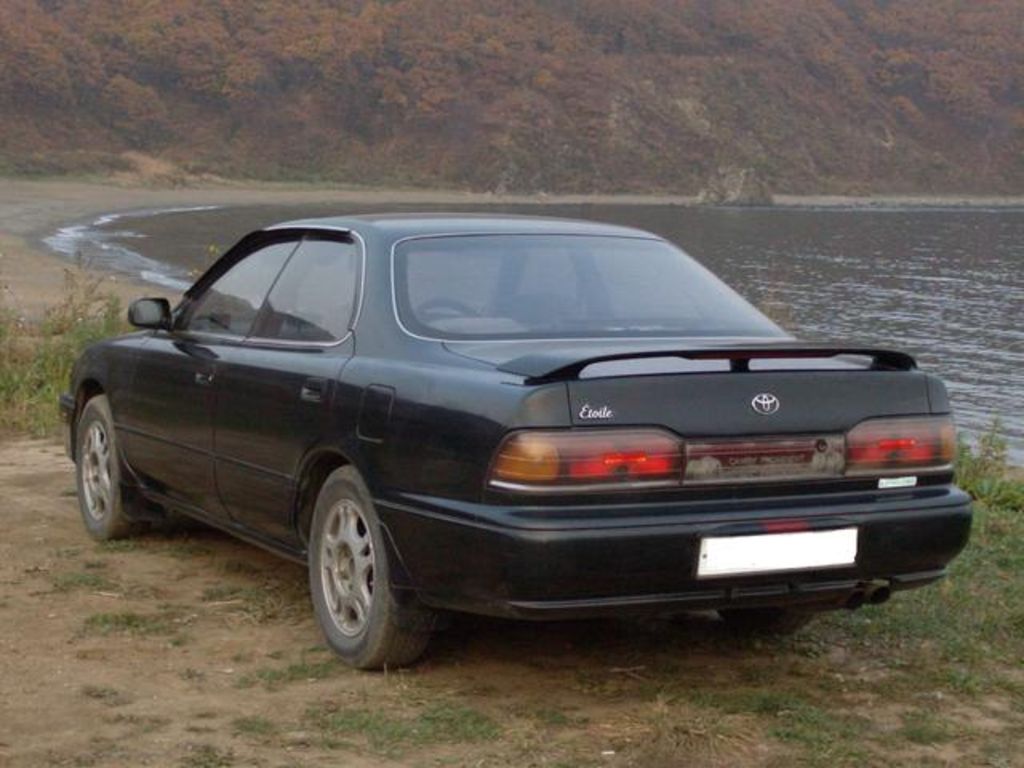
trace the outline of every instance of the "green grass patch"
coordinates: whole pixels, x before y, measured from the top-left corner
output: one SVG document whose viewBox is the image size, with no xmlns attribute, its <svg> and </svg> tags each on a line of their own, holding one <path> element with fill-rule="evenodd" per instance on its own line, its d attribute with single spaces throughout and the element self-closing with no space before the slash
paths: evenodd
<svg viewBox="0 0 1024 768">
<path fill-rule="evenodd" d="M 269 719 L 257 716 L 247 717 L 236 718 L 232 723 L 233 732 L 237 735 L 256 737 L 268 737 L 274 735 L 277 730 L 276 725 Z"/>
<path fill-rule="evenodd" d="M 115 634 L 125 634 L 137 636 L 162 635 L 171 635 L 178 629 L 173 622 L 173 615 L 169 613 L 149 614 L 142 614 L 128 611 L 124 612 L 94 614 L 86 618 L 83 627 L 84 634 L 105 636 Z"/>
<path fill-rule="evenodd" d="M 182 759 L 180 763 L 183 768 L 227 768 L 235 763 L 235 756 L 232 750 L 222 750 L 209 744 L 187 745 L 188 752 Z"/>
<path fill-rule="evenodd" d="M 261 683 L 269 690 L 274 690 L 288 684 L 303 681 L 315 681 L 334 677 L 344 673 L 350 671 L 341 661 L 333 657 L 317 661 L 307 660 L 304 654 L 301 660 L 283 667 L 271 668 L 262 668 L 240 678 L 235 687 L 248 688 Z"/>
<path fill-rule="evenodd" d="M 905 714 L 902 718 L 902 726 L 899 735 L 906 740 L 919 745 L 929 745 L 946 743 L 956 738 L 956 733 L 947 721 L 935 713 L 924 710 L 916 710 Z"/>
<path fill-rule="evenodd" d="M 532 716 L 539 724 L 550 727 L 557 728 L 567 727 L 574 724 L 575 720 L 560 710 L 548 707 L 542 707 L 532 711 Z"/>
<path fill-rule="evenodd" d="M 472 743 L 494 740 L 500 736 L 501 730 L 497 723 L 488 716 L 468 707 L 449 703 L 438 703 L 427 707 L 412 715 L 402 715 L 369 708 L 343 706 L 327 703 L 308 708 L 304 720 L 319 730 L 326 747 L 346 746 L 352 738 L 365 742 L 371 750 L 383 754 L 399 754 L 409 747 L 443 744 Z"/>
<path fill-rule="evenodd" d="M 743 714 L 756 716 L 765 721 L 766 732 L 777 740 L 803 749 L 803 765 L 825 765 L 835 760 L 842 764 L 862 760 L 866 754 L 861 743 L 871 730 L 869 719 L 832 709 L 828 697 L 821 696 L 813 688 L 799 693 L 781 687 L 775 682 L 775 687 L 739 688 L 733 685 L 724 685 L 711 689 L 701 689 L 688 698 L 694 703 L 732 715 Z"/>
<path fill-rule="evenodd" d="M 105 576 L 94 571 L 84 571 L 58 574 L 53 577 L 53 587 L 55 591 L 65 593 L 80 590 L 105 591 L 113 591 L 118 589 L 117 584 Z"/>
<path fill-rule="evenodd" d="M 163 552 L 177 559 L 189 559 L 211 555 L 213 551 L 209 546 L 189 538 L 185 535 L 168 541 L 162 549 Z"/>
<path fill-rule="evenodd" d="M 142 542 L 137 539 L 115 539 L 96 543 L 96 547 L 100 552 L 107 553 L 121 553 L 134 552 L 143 548 Z"/>
</svg>

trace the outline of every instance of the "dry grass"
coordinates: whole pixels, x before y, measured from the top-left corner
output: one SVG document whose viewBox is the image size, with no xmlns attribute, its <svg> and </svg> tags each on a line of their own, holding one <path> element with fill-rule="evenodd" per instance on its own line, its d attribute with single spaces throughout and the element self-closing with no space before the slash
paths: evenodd
<svg viewBox="0 0 1024 768">
<path fill-rule="evenodd" d="M 59 423 L 58 396 L 67 388 L 72 367 L 82 350 L 92 343 L 126 330 L 118 298 L 101 290 L 102 278 L 89 273 L 84 266 L 65 269 L 64 293 L 61 301 L 49 309 L 40 323 L 28 323 L 8 307 L 0 303 L 0 430 L 24 432 L 40 435 L 53 432 Z"/>
</svg>

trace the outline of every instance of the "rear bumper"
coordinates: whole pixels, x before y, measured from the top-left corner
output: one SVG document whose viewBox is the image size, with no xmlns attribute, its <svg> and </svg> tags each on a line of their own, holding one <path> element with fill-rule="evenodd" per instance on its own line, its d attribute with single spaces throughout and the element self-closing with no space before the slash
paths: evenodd
<svg viewBox="0 0 1024 768">
<path fill-rule="evenodd" d="M 813 603 L 837 607 L 868 584 L 884 581 L 893 591 L 922 586 L 943 577 L 946 565 L 967 545 L 972 516 L 969 498 L 956 488 L 945 486 L 904 494 L 844 494 L 763 502 L 697 502 L 589 507 L 509 508 L 418 497 L 375 501 L 398 560 L 396 584 L 414 589 L 423 601 L 436 607 L 502 616 L 543 619 L 581 618 L 600 615 Z M 855 566 L 709 579 L 696 577 L 701 538 L 767 533 L 766 523 L 797 522 L 811 531 L 858 527 L 858 554 Z"/>
</svg>

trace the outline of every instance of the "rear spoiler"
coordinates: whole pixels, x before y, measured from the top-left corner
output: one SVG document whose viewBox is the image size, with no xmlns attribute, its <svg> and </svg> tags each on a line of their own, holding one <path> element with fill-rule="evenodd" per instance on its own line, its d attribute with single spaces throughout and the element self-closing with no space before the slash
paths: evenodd
<svg viewBox="0 0 1024 768">
<path fill-rule="evenodd" d="M 748 372 L 752 359 L 821 359 L 847 355 L 871 358 L 873 370 L 909 371 L 916 368 L 916 361 L 911 355 L 899 351 L 863 346 L 843 346 L 797 342 L 777 342 L 772 344 L 702 347 L 681 349 L 672 347 L 611 350 L 591 356 L 579 356 L 585 350 L 565 348 L 530 353 L 501 363 L 498 370 L 526 377 L 529 384 L 576 379 L 585 368 L 596 363 L 625 360 L 675 357 L 693 360 L 729 360 L 732 372 Z"/>
</svg>

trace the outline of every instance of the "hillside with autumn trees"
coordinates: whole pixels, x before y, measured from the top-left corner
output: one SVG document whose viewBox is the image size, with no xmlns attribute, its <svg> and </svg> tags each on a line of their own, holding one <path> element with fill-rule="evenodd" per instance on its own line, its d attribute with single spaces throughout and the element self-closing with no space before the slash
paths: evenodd
<svg viewBox="0 0 1024 768">
<path fill-rule="evenodd" d="M 1024 4 L 1019 0 L 319 0 L 219 0 L 4 0 L 0 5 L 0 174 L 90 173 L 116 169 L 129 149 L 167 160 L 191 172 L 246 178 L 325 180 L 361 184 L 413 184 L 501 191 L 694 193 L 734 169 L 751 174 L 776 193 L 1024 193 Z"/>
</svg>

